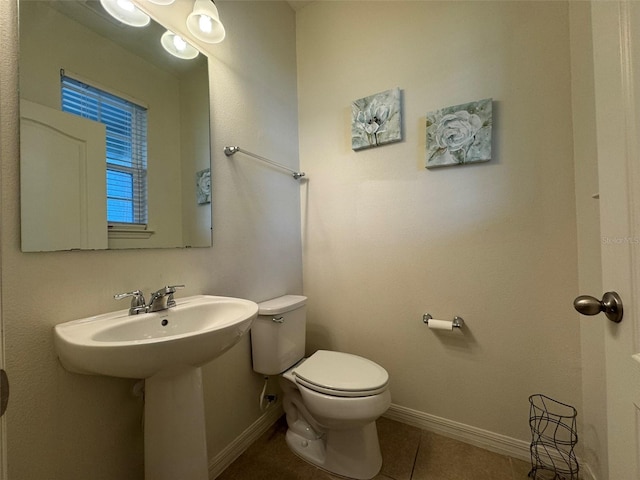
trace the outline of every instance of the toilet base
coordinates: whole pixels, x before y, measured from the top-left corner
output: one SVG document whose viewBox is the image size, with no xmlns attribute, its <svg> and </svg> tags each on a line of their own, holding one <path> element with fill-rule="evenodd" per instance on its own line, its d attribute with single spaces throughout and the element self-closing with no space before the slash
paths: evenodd
<svg viewBox="0 0 640 480">
<path fill-rule="evenodd" d="M 304 460 L 316 466 L 322 466 L 324 463 L 326 455 L 325 456 L 324 438 L 320 438 L 313 440 L 311 440 L 289 429 L 286 434 L 286 442 L 291 451 Z"/>
<path fill-rule="evenodd" d="M 329 430 L 320 438 L 311 440 L 289 429 L 286 435 L 287 444 L 293 453 L 309 463 L 327 471 L 344 477 L 362 480 L 370 480 L 378 474 L 382 465 L 382 460 L 375 422 L 371 422 L 363 427 L 349 430 Z"/>
</svg>

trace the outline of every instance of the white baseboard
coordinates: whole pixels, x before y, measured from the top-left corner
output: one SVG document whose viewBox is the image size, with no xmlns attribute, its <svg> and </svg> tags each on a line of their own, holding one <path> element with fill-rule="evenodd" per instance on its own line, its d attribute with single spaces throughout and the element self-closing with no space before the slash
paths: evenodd
<svg viewBox="0 0 640 480">
<path fill-rule="evenodd" d="M 393 404 L 383 416 L 390 419 L 451 438 L 500 454 L 526 461 L 530 461 L 530 443 L 525 441 L 492 432 L 401 406 Z M 596 480 L 590 468 L 579 460 L 581 468 L 581 480 Z"/>
<path fill-rule="evenodd" d="M 527 461 L 530 460 L 529 442 L 524 441 L 471 426 L 401 406 L 393 404 L 383 416 L 390 419 L 426 430 L 501 454 Z"/>
<path fill-rule="evenodd" d="M 596 480 L 596 476 L 593 473 L 589 465 L 590 464 L 584 464 L 580 463 L 581 469 L 581 477 L 585 480 Z"/>
<path fill-rule="evenodd" d="M 530 462 L 529 443 L 525 441 L 492 432 L 398 405 L 393 404 L 383 416 L 390 419 L 467 443 L 497 453 Z M 209 462 L 209 479 L 214 480 L 254 442 L 276 422 L 284 412 L 280 403 L 267 411 Z M 596 480 L 588 465 L 583 465 L 581 461 L 581 479 L 586 480 Z"/>
<path fill-rule="evenodd" d="M 270 408 L 251 425 L 212 459 L 209 461 L 209 479 L 214 480 L 254 442 L 274 424 L 283 414 L 281 403 L 279 403 Z"/>
</svg>

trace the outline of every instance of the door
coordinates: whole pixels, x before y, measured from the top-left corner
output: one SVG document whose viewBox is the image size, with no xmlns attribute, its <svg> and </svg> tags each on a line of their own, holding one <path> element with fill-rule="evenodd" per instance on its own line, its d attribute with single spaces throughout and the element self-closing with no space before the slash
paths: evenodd
<svg viewBox="0 0 640 480">
<path fill-rule="evenodd" d="M 21 162 L 20 166 L 21 182 L 21 227 L 23 251 L 38 251 L 84 249 L 105 249 L 107 245 L 106 196 L 106 154 L 105 125 L 25 100 L 21 100 L 20 116 Z M 46 205 L 56 208 L 42 208 Z"/>
<path fill-rule="evenodd" d="M 638 432 L 640 428 L 640 336 L 638 331 L 640 311 L 640 59 L 640 2 L 609 2 L 593 1 L 592 6 L 592 18 L 596 107 L 597 143 L 602 249 L 603 290 L 618 292 L 624 303 L 624 316 L 620 324 L 609 322 L 603 314 L 595 321 L 606 322 L 605 335 L 609 469 L 609 480 L 640 480 Z"/>
</svg>

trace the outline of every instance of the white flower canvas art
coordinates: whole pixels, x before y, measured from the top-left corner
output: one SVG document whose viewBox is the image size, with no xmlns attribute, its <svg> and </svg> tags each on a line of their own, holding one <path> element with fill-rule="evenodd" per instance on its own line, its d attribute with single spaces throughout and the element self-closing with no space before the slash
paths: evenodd
<svg viewBox="0 0 640 480">
<path fill-rule="evenodd" d="M 401 110 L 400 89 L 396 88 L 356 100 L 352 104 L 352 149 L 356 151 L 402 140 L 401 129 Z"/>
<path fill-rule="evenodd" d="M 489 161 L 491 157 L 492 117 L 492 98 L 444 108 L 428 113 L 426 117 L 426 168 L 466 164 Z"/>
</svg>

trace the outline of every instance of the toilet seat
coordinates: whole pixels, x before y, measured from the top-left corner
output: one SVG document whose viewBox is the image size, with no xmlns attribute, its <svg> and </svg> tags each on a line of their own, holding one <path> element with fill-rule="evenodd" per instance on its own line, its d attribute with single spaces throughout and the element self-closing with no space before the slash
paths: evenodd
<svg viewBox="0 0 640 480">
<path fill-rule="evenodd" d="M 376 395 L 385 391 L 388 387 L 389 375 L 384 368 L 372 361 L 359 356 L 341 352 L 319 350 L 304 361 L 295 366 L 292 370 L 296 383 L 306 387 L 317 392 L 339 397 L 360 397 Z"/>
</svg>

